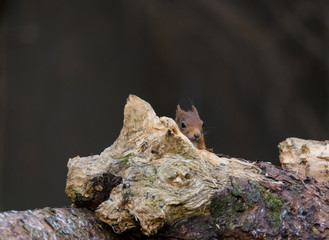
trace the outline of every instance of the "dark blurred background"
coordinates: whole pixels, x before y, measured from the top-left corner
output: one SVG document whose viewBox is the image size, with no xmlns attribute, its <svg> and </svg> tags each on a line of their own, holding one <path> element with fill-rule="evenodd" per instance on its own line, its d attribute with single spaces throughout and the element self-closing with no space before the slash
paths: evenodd
<svg viewBox="0 0 329 240">
<path fill-rule="evenodd" d="M 329 139 L 328 90 L 329 53 L 328 44 L 329 4 L 323 0 L 268 1 L 218 0 L 178 1 L 170 0 L 136 1 L 119 0 L 115 1 L 75 1 L 14 0 L 0 3 L 0 210 L 20 210 L 49 206 L 58 207 L 70 204 L 64 193 L 68 158 L 80 155 L 99 154 L 117 138 L 122 125 L 124 104 L 129 93 L 133 93 L 149 102 L 160 116 L 174 117 L 177 103 L 186 109 L 190 107 L 190 100 L 197 107 L 206 127 L 206 144 L 216 152 L 252 160 L 270 161 L 279 165 L 277 144 L 290 136 L 320 140 Z"/>
</svg>

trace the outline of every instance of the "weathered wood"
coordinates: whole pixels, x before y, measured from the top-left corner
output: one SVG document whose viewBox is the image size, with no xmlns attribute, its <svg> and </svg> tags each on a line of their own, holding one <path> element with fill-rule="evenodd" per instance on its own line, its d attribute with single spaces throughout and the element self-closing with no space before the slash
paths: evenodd
<svg viewBox="0 0 329 240">
<path fill-rule="evenodd" d="M 243 239 L 266 238 L 284 239 L 289 238 L 320 239 L 328 235 L 329 223 L 328 193 L 329 186 L 327 182 L 323 182 L 289 170 L 283 170 L 268 163 L 252 163 L 234 158 L 217 156 L 205 150 L 199 150 L 181 133 L 173 120 L 165 117 L 158 118 L 150 105 L 134 95 L 130 95 L 124 110 L 124 125 L 117 140 L 99 155 L 86 157 L 76 157 L 69 160 L 66 192 L 75 205 L 95 209 L 97 216 L 119 233 L 141 230 L 142 234 L 151 235 L 154 240 L 161 236 L 182 239 Z"/>
<path fill-rule="evenodd" d="M 325 181 L 321 181 L 287 169 L 283 169 L 264 162 L 253 163 L 229 157 L 219 157 L 205 150 L 199 150 L 181 133 L 173 120 L 165 117 L 158 118 L 149 104 L 135 96 L 130 96 L 125 107 L 124 126 L 116 142 L 99 155 L 70 159 L 66 191 L 76 206 L 90 208 L 66 208 L 56 209 L 48 208 L 30 211 L 17 212 L 13 211 L 0 214 L 0 239 L 148 239 L 152 240 L 167 239 L 322 239 L 329 235 L 329 184 Z"/>
<path fill-rule="evenodd" d="M 279 144 L 280 154 L 280 160 L 282 167 L 290 169 L 312 177 L 314 177 L 320 180 L 329 180 L 329 141 L 322 141 L 308 140 L 297 138 L 288 138 Z"/>
<path fill-rule="evenodd" d="M 80 208 L 46 208 L 41 209 L 22 211 L 11 211 L 0 213 L 0 239 L 49 239 L 100 239 L 117 240 L 121 239 L 117 235 L 113 233 L 112 229 L 104 224 L 95 217 L 93 212 L 89 210 Z"/>
</svg>

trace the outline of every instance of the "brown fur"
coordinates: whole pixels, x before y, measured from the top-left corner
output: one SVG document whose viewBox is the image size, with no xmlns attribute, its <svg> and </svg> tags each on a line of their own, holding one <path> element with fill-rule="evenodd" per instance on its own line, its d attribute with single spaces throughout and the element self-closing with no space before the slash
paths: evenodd
<svg viewBox="0 0 329 240">
<path fill-rule="evenodd" d="M 203 129 L 203 122 L 200 118 L 197 110 L 192 104 L 192 111 L 185 111 L 181 109 L 180 105 L 177 105 L 176 116 L 175 120 L 178 125 L 180 130 L 194 145 L 196 147 L 199 149 L 206 149 L 204 138 Z M 185 127 L 182 126 L 184 125 Z"/>
</svg>

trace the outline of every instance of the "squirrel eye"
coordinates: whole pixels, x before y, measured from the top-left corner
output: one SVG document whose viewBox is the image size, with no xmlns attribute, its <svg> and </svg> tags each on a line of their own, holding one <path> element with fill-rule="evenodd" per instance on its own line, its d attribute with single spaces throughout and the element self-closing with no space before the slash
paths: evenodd
<svg viewBox="0 0 329 240">
<path fill-rule="evenodd" d="M 186 125 L 183 121 L 181 126 L 183 127 L 181 128 L 186 128 Z"/>
</svg>

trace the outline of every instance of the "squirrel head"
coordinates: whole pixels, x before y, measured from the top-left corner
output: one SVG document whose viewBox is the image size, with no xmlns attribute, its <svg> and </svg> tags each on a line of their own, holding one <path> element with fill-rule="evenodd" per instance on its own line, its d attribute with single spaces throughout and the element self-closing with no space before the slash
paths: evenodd
<svg viewBox="0 0 329 240">
<path fill-rule="evenodd" d="M 181 109 L 180 105 L 177 105 L 176 116 L 175 120 L 178 125 L 181 132 L 194 143 L 194 144 L 200 140 L 203 135 L 203 126 L 204 126 L 203 122 L 200 118 L 197 110 L 192 104 L 192 111 L 185 111 Z"/>
</svg>

